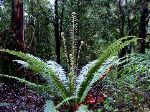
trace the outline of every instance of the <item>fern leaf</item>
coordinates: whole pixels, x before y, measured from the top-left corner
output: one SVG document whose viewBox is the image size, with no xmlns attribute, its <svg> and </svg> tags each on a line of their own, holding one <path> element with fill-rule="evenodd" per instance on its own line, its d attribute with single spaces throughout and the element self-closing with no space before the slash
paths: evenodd
<svg viewBox="0 0 150 112">
<path fill-rule="evenodd" d="M 79 75 L 76 80 L 77 85 L 77 89 L 78 88 L 85 78 L 87 74 L 89 69 L 93 66 L 94 66 L 94 64 L 99 60 L 95 60 L 91 62 L 90 62 L 86 65 L 83 67 L 82 68 Z"/>
<path fill-rule="evenodd" d="M 43 61 L 42 60 L 38 58 L 33 56 L 34 55 L 27 54 L 20 52 L 10 50 L 6 50 L 2 49 L 0 51 L 3 52 L 5 52 L 16 56 L 22 59 L 28 63 L 28 66 L 27 67 L 36 73 L 40 74 L 44 79 L 46 79 L 49 84 L 50 85 L 54 85 L 55 88 L 60 95 L 60 97 L 64 99 L 68 97 L 69 97 L 69 95 L 65 87 L 60 80 L 53 70 L 50 68 L 49 68 L 48 64 Z"/>
<path fill-rule="evenodd" d="M 63 105 L 63 104 L 67 102 L 68 104 L 68 101 L 73 99 L 77 99 L 77 97 L 76 96 L 72 96 L 72 97 L 67 98 L 57 105 L 56 108 L 58 108 Z"/>
<path fill-rule="evenodd" d="M 54 72 L 58 77 L 63 84 L 67 87 L 69 82 L 68 81 L 68 77 L 67 79 L 66 74 L 64 70 L 61 65 L 60 65 L 53 61 L 50 60 L 46 62 L 47 66 L 54 71 Z M 20 64 L 24 67 L 28 68 L 29 64 L 27 62 L 20 60 L 13 60 L 16 62 Z M 36 59 L 41 60 L 39 58 Z"/>
<path fill-rule="evenodd" d="M 28 67 L 28 63 L 24 61 L 20 60 L 13 60 L 13 61 L 18 63 L 22 65 L 22 66 L 27 68 Z"/>
<path fill-rule="evenodd" d="M 13 106 L 15 105 L 11 103 L 4 103 L 0 102 L 0 107 L 4 107 Z"/>
<path fill-rule="evenodd" d="M 96 70 L 98 71 L 93 74 L 93 78 L 88 86 L 85 91 L 83 95 L 83 96 L 87 96 L 86 95 L 90 89 L 91 87 L 92 89 L 93 84 L 97 82 L 103 74 L 105 74 L 106 71 L 111 67 L 116 65 L 116 62 L 118 62 L 117 59 L 118 61 L 117 56 L 114 56 L 105 61 L 102 65 L 98 70 Z M 77 93 L 80 88 L 80 86 L 82 82 L 81 81 L 79 86 L 78 84 Z M 87 77 L 86 75 L 85 78 Z"/>
<path fill-rule="evenodd" d="M 56 110 L 56 106 L 55 108 L 53 101 L 49 100 L 47 100 L 44 106 L 44 112 L 59 112 Z"/>
<path fill-rule="evenodd" d="M 128 36 L 130 37 L 124 37 L 118 40 L 112 44 L 102 53 L 98 59 L 98 61 L 89 69 L 85 79 L 81 84 L 79 89 L 78 94 L 77 96 L 79 97 L 78 102 L 82 101 L 85 97 L 88 91 L 86 90 L 89 90 L 89 86 L 94 76 L 93 74 L 96 73 L 102 64 L 103 62 L 104 64 L 105 60 L 112 56 L 123 48 L 128 45 L 132 42 L 136 42 L 137 39 L 132 36 Z M 129 38 L 133 38 L 131 39 L 129 41 Z"/>
<path fill-rule="evenodd" d="M 56 95 L 58 94 L 51 89 L 50 88 L 48 85 L 39 85 L 31 82 L 24 79 L 13 76 L 6 75 L 0 74 L 0 77 L 7 77 L 8 78 L 17 80 L 21 82 L 21 83 L 25 83 L 28 87 L 36 91 L 38 91 L 38 92 L 43 94 L 44 93 L 49 93 L 51 95 Z"/>
<path fill-rule="evenodd" d="M 86 105 L 81 105 L 77 111 L 75 112 L 93 112 L 88 110 L 88 106 Z"/>
<path fill-rule="evenodd" d="M 67 78 L 66 73 L 62 67 L 62 66 L 53 61 L 50 60 L 46 62 L 49 68 L 51 68 L 59 78 L 62 83 L 67 87 L 69 82 L 68 81 L 68 76 Z"/>
<path fill-rule="evenodd" d="M 118 63 L 118 61 L 117 56 L 114 56 L 110 58 L 105 61 L 99 69 L 94 75 L 94 76 L 95 77 L 99 78 L 100 76 L 101 75 L 110 67 Z M 89 70 L 93 65 L 94 67 L 94 64 L 99 60 L 95 60 L 91 62 L 86 65 L 87 66 L 82 67 L 81 71 L 78 77 L 77 78 L 77 93 L 81 84 L 85 79 L 87 76 L 86 76 Z M 93 79 L 92 83 L 96 83 L 95 82 Z M 94 78 L 92 78 L 94 79 L 96 78 Z"/>
</svg>

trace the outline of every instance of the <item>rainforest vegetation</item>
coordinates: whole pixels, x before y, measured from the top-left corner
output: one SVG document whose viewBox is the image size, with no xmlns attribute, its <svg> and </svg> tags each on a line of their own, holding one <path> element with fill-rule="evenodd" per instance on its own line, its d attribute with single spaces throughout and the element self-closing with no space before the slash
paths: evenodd
<svg viewBox="0 0 150 112">
<path fill-rule="evenodd" d="M 0 0 L 0 112 L 150 112 L 150 20 L 150 0 Z"/>
</svg>

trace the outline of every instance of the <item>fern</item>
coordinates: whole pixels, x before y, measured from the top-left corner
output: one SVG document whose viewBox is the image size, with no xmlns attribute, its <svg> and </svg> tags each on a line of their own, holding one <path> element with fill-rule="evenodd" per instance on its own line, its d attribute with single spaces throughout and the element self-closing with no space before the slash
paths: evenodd
<svg viewBox="0 0 150 112">
<path fill-rule="evenodd" d="M 128 37 L 125 37 L 118 40 L 111 45 L 102 53 L 98 59 L 92 62 L 84 67 L 83 68 L 80 74 L 77 78 L 77 84 L 78 88 L 70 94 L 70 91 L 66 91 L 68 90 L 68 86 L 72 88 L 72 87 L 73 86 L 69 86 L 71 80 L 68 80 L 64 71 L 61 66 L 56 63 L 52 61 L 45 62 L 39 58 L 33 56 L 29 54 L 26 54 L 21 52 L 6 50 L 2 49 L 1 52 L 5 52 L 16 56 L 21 58 L 23 60 L 13 60 L 15 61 L 30 69 L 34 72 L 40 74 L 43 78 L 47 80 L 47 84 L 45 85 L 38 85 L 34 83 L 24 80 L 26 79 L 21 79 L 16 77 L 5 75 L 0 75 L 6 77 L 15 79 L 27 84 L 28 86 L 33 87 L 39 90 L 44 91 L 50 94 L 56 95 L 60 97 L 64 100 L 60 105 L 61 105 L 66 102 L 75 97 L 70 97 L 73 96 L 76 91 L 77 95 L 75 98 L 77 97 L 77 103 L 83 101 L 88 92 L 94 83 L 99 80 L 99 77 L 111 66 L 115 64 L 116 57 L 111 57 L 114 55 L 120 50 L 131 43 L 132 42 L 136 42 L 137 39 L 132 36 Z M 73 79 L 71 77 L 75 77 L 71 75 L 69 75 L 70 77 L 69 79 Z M 75 87 L 74 87 L 73 88 L 77 88 Z"/>
<path fill-rule="evenodd" d="M 9 103 L 4 103 L 0 102 L 0 107 L 4 107 L 13 106 L 15 104 Z"/>
<path fill-rule="evenodd" d="M 91 81 L 87 87 L 83 95 L 84 96 L 86 96 L 89 90 L 92 88 L 93 84 L 97 82 L 103 74 L 105 74 L 106 71 L 110 69 L 108 68 L 110 68 L 115 65 L 116 61 L 117 61 L 116 57 L 112 57 L 106 61 L 103 65 L 104 66 L 100 67 L 100 70 L 99 68 L 97 72 L 93 74 L 93 77 Z M 80 89 L 81 86 L 80 85 L 78 89 Z M 78 93 L 78 90 L 77 91 Z"/>
<path fill-rule="evenodd" d="M 72 97 L 67 98 L 57 105 L 56 108 L 58 108 L 63 105 L 63 104 L 67 102 L 68 104 L 69 100 L 76 99 L 78 98 L 76 96 L 72 96 Z"/>
<path fill-rule="evenodd" d="M 112 56 L 120 50 L 131 43 L 132 42 L 136 42 L 136 38 L 132 37 L 134 36 L 130 36 L 128 37 L 124 37 L 118 40 L 109 46 L 100 56 L 94 66 L 93 66 L 89 69 L 85 79 L 81 84 L 80 88 L 79 89 L 78 94 L 77 96 L 79 97 L 78 102 L 81 102 L 86 96 L 90 86 L 89 86 L 94 76 L 93 74 L 97 72 L 99 68 L 105 60 Z M 133 38 L 131 39 L 129 41 L 129 38 Z"/>
<path fill-rule="evenodd" d="M 63 85 L 58 77 L 53 70 L 49 68 L 48 64 L 43 61 L 40 59 L 29 54 L 27 54 L 20 52 L 7 50 L 1 49 L 3 50 L 0 50 L 1 52 L 5 52 L 16 56 L 19 57 L 27 62 L 27 67 L 33 71 L 34 72 L 42 75 L 44 79 L 46 79 L 50 87 L 52 87 L 55 92 L 57 92 L 61 95 L 59 96 L 64 99 L 68 97 L 68 93 L 64 85 Z"/>
<path fill-rule="evenodd" d="M 57 95 L 57 93 L 56 92 L 51 89 L 53 88 L 51 88 L 47 85 L 39 85 L 31 82 L 24 79 L 13 76 L 6 75 L 2 74 L 0 74 L 0 77 L 6 77 L 12 79 L 14 79 L 26 84 L 28 87 L 42 94 L 45 93 L 47 94 L 48 93 L 52 95 Z"/>
<path fill-rule="evenodd" d="M 60 65 L 53 61 L 50 60 L 46 62 L 47 66 L 51 69 L 52 69 L 52 70 L 58 77 L 62 83 L 66 86 L 68 85 L 68 77 L 66 77 L 66 74 L 64 70 L 61 65 Z M 14 62 L 16 62 L 20 64 L 24 67 L 28 68 L 29 64 L 27 62 L 20 60 L 14 60 Z M 39 61 L 40 59 L 34 56 L 34 58 L 38 59 Z"/>
<path fill-rule="evenodd" d="M 54 112 L 59 112 L 56 110 L 56 106 L 55 108 L 53 101 L 49 100 L 47 100 L 44 106 L 44 112 L 51 112 L 49 111 Z"/>
<path fill-rule="evenodd" d="M 108 68 L 112 66 L 117 62 L 118 64 L 118 59 L 117 58 L 119 57 L 116 56 L 114 56 L 105 61 L 99 69 L 98 72 L 97 71 L 94 75 L 95 78 L 94 77 L 92 82 L 91 80 L 91 82 L 92 84 L 91 85 L 96 82 L 94 80 L 95 79 L 96 79 L 96 77 L 99 78 Z M 85 79 L 87 76 L 86 76 L 88 72 L 88 71 L 91 67 L 95 65 L 95 63 L 99 60 L 95 60 L 91 62 L 86 65 L 87 66 L 82 67 L 81 71 L 78 77 L 77 78 L 77 91 L 76 91 L 77 93 L 79 89 L 81 84 Z"/>
<path fill-rule="evenodd" d="M 58 77 L 63 84 L 63 86 L 64 84 L 66 88 L 67 87 L 69 82 L 68 81 L 68 76 L 67 78 L 66 73 L 62 67 L 62 66 L 53 61 L 50 60 L 46 62 L 48 65 L 48 67 L 52 69 Z"/>
<path fill-rule="evenodd" d="M 88 110 L 88 106 L 85 105 L 81 105 L 77 111 L 75 112 L 93 112 Z"/>
</svg>

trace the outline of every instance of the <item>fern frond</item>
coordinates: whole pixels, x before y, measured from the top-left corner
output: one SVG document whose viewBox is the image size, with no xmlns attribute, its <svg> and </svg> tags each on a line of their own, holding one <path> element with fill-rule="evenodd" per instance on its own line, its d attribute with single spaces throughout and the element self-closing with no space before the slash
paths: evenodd
<svg viewBox="0 0 150 112">
<path fill-rule="evenodd" d="M 49 100 L 47 100 L 44 106 L 44 112 L 59 112 L 56 110 L 56 106 L 55 108 L 53 101 Z"/>
<path fill-rule="evenodd" d="M 68 76 L 67 78 L 66 73 L 62 67 L 62 66 L 53 61 L 50 60 L 46 62 L 49 68 L 51 68 L 59 78 L 61 82 L 66 86 L 64 87 L 67 87 L 69 82 L 68 81 Z"/>
<path fill-rule="evenodd" d="M 128 45 L 132 42 L 136 42 L 137 39 L 133 37 L 135 36 L 130 36 L 128 37 L 124 37 L 116 41 L 112 44 L 102 53 L 98 59 L 98 60 L 89 70 L 86 76 L 87 76 L 83 82 L 82 82 L 78 92 L 78 95 L 77 96 L 79 97 L 78 102 L 82 101 L 85 97 L 86 96 L 88 91 L 87 91 L 89 88 L 89 86 L 94 76 L 93 74 L 96 73 L 104 61 L 115 54 L 123 48 Z"/>
<path fill-rule="evenodd" d="M 28 67 L 28 63 L 24 61 L 20 60 L 13 60 L 13 61 L 18 63 L 22 65 L 22 66 L 27 68 Z"/>
<path fill-rule="evenodd" d="M 0 102 L 0 107 L 4 107 L 13 106 L 15 105 L 11 103 L 6 103 Z"/>
<path fill-rule="evenodd" d="M 57 105 L 56 108 L 58 108 L 63 105 L 63 104 L 67 102 L 68 104 L 68 101 L 73 99 L 77 99 L 77 97 L 76 96 L 72 96 L 72 97 L 67 98 Z"/>
<path fill-rule="evenodd" d="M 20 78 L 13 76 L 6 75 L 0 74 L 0 77 L 6 77 L 12 79 L 14 79 L 20 81 L 20 82 L 25 84 L 30 88 L 38 92 L 43 94 L 46 93 L 47 95 L 47 93 L 51 95 L 57 95 L 57 93 L 51 89 L 48 85 L 39 85 L 26 80 L 22 78 Z"/>
<path fill-rule="evenodd" d="M 20 52 L 10 50 L 6 50 L 2 49 L 0 51 L 3 52 L 5 52 L 16 56 L 22 59 L 28 63 L 27 67 L 33 71 L 34 72 L 39 74 L 45 79 L 46 79 L 49 85 L 54 85 L 54 86 L 56 90 L 60 95 L 60 97 L 64 99 L 68 97 L 69 97 L 68 93 L 65 87 L 61 82 L 60 80 L 52 69 L 49 68 L 48 64 L 43 61 L 42 60 L 38 58 L 33 56 L 34 55 L 27 54 Z"/>
<path fill-rule="evenodd" d="M 118 59 L 117 58 L 119 57 L 116 56 L 114 56 L 110 58 L 105 61 L 96 73 L 94 73 L 94 77 L 100 78 L 99 77 L 110 67 L 113 66 L 118 63 Z M 80 73 L 78 77 L 77 78 L 77 91 L 76 91 L 77 93 L 81 84 L 87 76 L 86 76 L 90 68 L 95 65 L 95 63 L 99 60 L 95 60 L 89 63 L 83 67 L 82 68 Z M 90 83 L 95 83 L 95 81 L 94 80 Z M 92 78 L 94 79 L 96 78 L 94 78 Z"/>
<path fill-rule="evenodd" d="M 81 105 L 77 111 L 75 112 L 93 112 L 88 110 L 88 106 L 86 105 Z"/>
<path fill-rule="evenodd" d="M 90 62 L 83 67 L 82 68 L 80 72 L 79 77 L 78 75 L 76 80 L 77 86 L 77 88 L 79 88 L 80 84 L 82 83 L 85 78 L 87 74 L 89 69 L 93 66 L 94 66 L 94 64 L 99 60 L 95 60 L 91 62 Z M 77 89 L 77 90 L 78 90 L 78 89 Z"/>
<path fill-rule="evenodd" d="M 90 89 L 91 87 L 92 89 L 93 84 L 94 84 L 99 80 L 101 80 L 99 79 L 105 75 L 111 71 L 109 71 L 109 67 L 110 69 L 111 67 L 116 65 L 117 59 L 117 57 L 113 56 L 115 57 L 112 57 L 104 62 L 100 68 L 99 67 L 98 71 L 93 74 L 93 78 L 90 83 L 87 87 L 83 95 L 84 96 L 86 96 L 88 92 Z M 80 84 L 77 89 L 77 93 L 80 88 Z M 85 78 L 87 77 L 86 75 Z M 108 70 L 109 72 L 107 72 Z"/>
<path fill-rule="evenodd" d="M 65 86 L 66 87 L 67 87 L 69 82 L 68 81 L 68 77 L 66 77 L 66 73 L 62 67 L 62 66 L 53 61 L 50 60 L 46 62 L 47 66 L 51 69 L 53 70 L 51 71 L 55 71 L 54 72 L 58 77 L 60 80 Z M 27 68 L 28 68 L 29 64 L 27 62 L 20 60 L 13 60 L 16 62 Z M 39 58 L 36 59 L 41 60 Z"/>
<path fill-rule="evenodd" d="M 124 65 L 124 67 L 129 69 L 130 67 L 132 73 L 133 71 L 138 73 L 142 72 L 141 70 L 143 69 L 144 72 L 144 67 L 145 69 L 145 71 L 150 71 L 150 62 L 149 64 L 150 58 L 150 53 L 148 52 L 144 54 L 135 53 L 129 54 L 125 57 L 125 59 L 124 60 L 120 60 L 119 63 L 120 64 L 121 62 L 121 64 L 125 62 L 129 62 L 128 63 Z"/>
</svg>

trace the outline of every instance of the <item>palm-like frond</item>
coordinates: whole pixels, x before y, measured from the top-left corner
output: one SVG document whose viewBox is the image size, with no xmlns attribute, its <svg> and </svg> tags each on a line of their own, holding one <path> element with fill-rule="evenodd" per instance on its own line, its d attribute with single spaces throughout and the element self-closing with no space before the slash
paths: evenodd
<svg viewBox="0 0 150 112">
<path fill-rule="evenodd" d="M 66 77 L 66 73 L 62 67 L 62 66 L 53 61 L 50 60 L 46 62 L 48 68 L 49 66 L 50 70 L 51 68 L 52 70 L 58 77 L 61 82 L 67 87 L 67 86 L 69 82 L 68 81 L 68 77 Z M 27 68 L 28 68 L 29 64 L 25 61 L 21 60 L 13 60 L 16 62 Z M 30 55 L 31 56 L 37 59 L 37 60 L 41 60 L 41 59 L 34 56 Z"/>
<path fill-rule="evenodd" d="M 102 65 L 98 70 L 98 71 L 93 74 L 93 78 L 87 88 L 85 92 L 85 95 L 82 96 L 86 96 L 86 92 L 87 94 L 89 90 L 90 90 L 94 83 L 96 83 L 100 78 L 100 76 L 101 78 L 103 74 L 104 75 L 107 70 L 111 67 L 115 65 L 117 61 L 118 61 L 117 56 L 114 56 L 105 61 Z M 79 85 L 77 85 L 77 92 L 78 92 L 80 88 L 82 83 L 85 79 L 87 76 L 86 77 L 87 73 L 86 73 L 84 77 L 84 80 L 80 81 Z M 89 67 L 86 72 L 89 72 L 88 71 L 92 66 L 94 66 L 94 63 L 93 64 L 93 65 L 89 66 Z M 95 62 L 97 61 L 93 61 Z"/>
<path fill-rule="evenodd" d="M 47 100 L 44 106 L 44 112 L 51 112 L 49 111 L 54 112 L 59 112 L 56 110 L 56 106 L 55 108 L 53 101 L 49 100 Z"/>
<path fill-rule="evenodd" d="M 98 61 L 89 69 L 87 74 L 85 80 L 82 82 L 77 95 L 79 97 L 78 102 L 82 101 L 86 96 L 91 84 L 91 80 L 92 81 L 94 77 L 93 73 L 94 75 L 99 69 L 103 62 L 104 64 L 105 60 L 112 56 L 123 48 L 128 45 L 132 42 L 136 42 L 137 39 L 132 36 L 128 37 L 125 37 L 118 40 L 112 44 L 102 53 L 98 59 Z"/>
<path fill-rule="evenodd" d="M 81 84 L 85 79 L 87 76 L 86 76 L 90 68 L 95 65 L 95 63 L 99 60 L 95 60 L 91 62 L 90 62 L 86 65 L 83 67 L 82 68 L 80 73 L 79 76 L 78 76 L 76 81 L 77 85 L 77 91 L 76 91 L 77 93 L 79 89 Z M 95 78 L 92 79 L 94 79 L 97 77 L 98 79 L 107 69 L 115 64 L 117 63 L 115 62 L 118 62 L 117 56 L 114 56 L 105 61 L 96 73 L 94 73 L 94 76 Z M 93 84 L 95 81 L 93 80 L 91 83 Z"/>
<path fill-rule="evenodd" d="M 40 74 L 43 78 L 47 80 L 49 86 L 53 88 L 56 92 L 60 94 L 60 97 L 64 99 L 68 97 L 69 96 L 67 91 L 65 87 L 61 82 L 57 75 L 56 74 L 52 69 L 53 68 L 50 68 L 48 64 L 43 61 L 39 58 L 32 56 L 34 55 L 26 54 L 21 52 L 6 50 L 1 49 L 0 51 L 3 52 L 5 52 L 16 56 L 22 59 L 26 62 L 27 62 L 26 66 L 34 72 Z M 22 62 L 23 64 L 23 61 Z"/>
<path fill-rule="evenodd" d="M 58 77 L 65 87 L 67 87 L 69 82 L 67 81 L 69 81 L 67 75 L 66 77 L 66 73 L 62 67 L 62 66 L 53 61 L 50 60 L 46 62 L 48 65 L 48 67 L 52 69 Z"/>
<path fill-rule="evenodd" d="M 77 111 L 75 112 L 93 112 L 88 110 L 88 106 L 86 105 L 81 105 Z"/>
<path fill-rule="evenodd" d="M 39 85 L 26 80 L 22 78 L 17 78 L 19 77 L 12 76 L 1 74 L 0 73 L 0 77 L 5 77 L 17 80 L 23 83 L 24 83 L 30 88 L 40 93 L 44 94 L 57 95 L 57 93 L 51 88 L 47 85 Z"/>
</svg>

